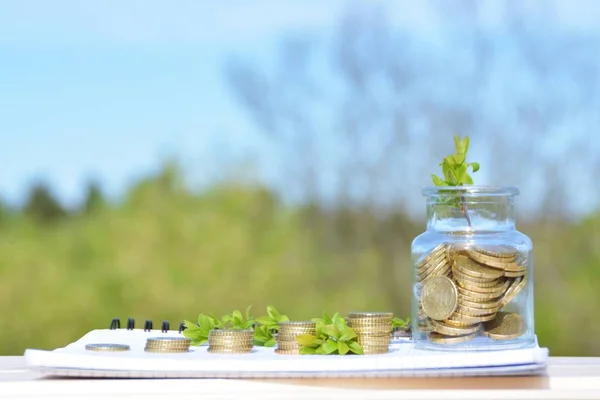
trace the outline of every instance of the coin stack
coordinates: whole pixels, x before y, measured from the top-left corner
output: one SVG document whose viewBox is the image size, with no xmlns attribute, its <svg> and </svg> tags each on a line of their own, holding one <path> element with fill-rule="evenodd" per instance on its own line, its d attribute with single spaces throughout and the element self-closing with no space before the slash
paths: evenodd
<svg viewBox="0 0 600 400">
<path fill-rule="evenodd" d="M 179 337 L 152 337 L 147 339 L 145 347 L 145 352 L 160 353 L 184 353 L 188 352 L 191 343 L 191 339 Z"/>
<path fill-rule="evenodd" d="M 86 344 L 85 349 L 89 351 L 104 352 L 116 352 L 129 351 L 131 346 L 122 344 L 104 343 L 98 344 Z"/>
<path fill-rule="evenodd" d="M 506 325 L 506 317 L 498 312 L 513 300 L 527 284 L 527 260 L 521 256 L 515 248 L 500 245 L 471 247 L 456 244 L 442 243 L 434 248 L 430 253 L 417 262 L 418 295 L 420 299 L 418 312 L 419 326 L 424 330 L 429 332 L 429 341 L 436 343 L 453 344 L 467 341 L 477 336 L 483 323 L 489 322 L 482 333 L 486 334 L 488 325 L 496 327 Z M 512 325 L 512 333 L 498 335 L 492 334 L 486 336 L 498 340 L 514 339 L 525 332 L 523 320 L 518 314 L 509 314 L 517 316 L 508 319 Z M 514 323 L 518 318 L 522 324 Z"/>
<path fill-rule="evenodd" d="M 299 354 L 299 344 L 296 340 L 297 335 L 308 334 L 316 335 L 316 323 L 309 321 L 287 321 L 279 323 L 279 330 L 277 336 L 277 348 L 274 353 L 285 355 L 295 355 Z"/>
<path fill-rule="evenodd" d="M 253 340 L 254 330 L 214 329 L 209 332 L 208 342 L 209 344 L 208 352 L 213 353 L 224 353 L 228 354 L 245 353 L 251 353 L 253 346 Z"/>
<path fill-rule="evenodd" d="M 353 328 L 357 336 L 357 341 L 363 348 L 365 354 L 380 354 L 388 352 L 391 338 L 392 323 L 393 313 L 389 312 L 354 312 L 347 315 L 347 323 L 349 327 Z"/>
</svg>

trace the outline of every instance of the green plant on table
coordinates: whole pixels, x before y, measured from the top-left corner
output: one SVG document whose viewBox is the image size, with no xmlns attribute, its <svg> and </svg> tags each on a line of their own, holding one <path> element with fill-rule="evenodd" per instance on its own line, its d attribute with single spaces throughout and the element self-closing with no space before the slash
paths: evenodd
<svg viewBox="0 0 600 400">
<path fill-rule="evenodd" d="M 357 335 L 353 329 L 347 326 L 345 319 L 337 313 L 331 316 L 324 312 L 322 318 L 316 318 L 312 320 L 316 323 L 316 334 L 303 334 L 296 337 L 297 342 L 300 344 L 300 354 L 315 354 L 328 355 L 337 354 L 341 355 L 350 354 L 364 354 L 363 348 L 356 340 Z"/>
<path fill-rule="evenodd" d="M 216 329 L 237 329 L 241 330 L 248 329 L 252 329 L 254 322 L 250 312 L 252 306 L 250 306 L 246 309 L 245 318 L 239 310 L 236 310 L 229 314 L 224 315 L 220 320 L 211 315 L 199 314 L 197 324 L 188 320 L 184 320 L 184 325 L 186 329 L 183 331 L 183 335 L 192 340 L 191 345 L 196 346 L 204 344 L 208 341 L 210 331 Z"/>
<path fill-rule="evenodd" d="M 280 314 L 273 306 L 269 305 L 267 308 L 267 315 L 255 318 L 256 324 L 254 328 L 254 344 L 259 346 L 272 347 L 276 344 L 276 340 L 273 335 L 279 331 L 279 323 L 282 322 L 289 321 L 287 315 Z"/>
</svg>

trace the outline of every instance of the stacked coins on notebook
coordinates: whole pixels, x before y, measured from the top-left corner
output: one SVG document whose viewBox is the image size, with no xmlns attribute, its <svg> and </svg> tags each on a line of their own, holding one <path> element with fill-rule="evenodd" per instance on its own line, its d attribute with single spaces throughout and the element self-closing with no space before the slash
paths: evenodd
<svg viewBox="0 0 600 400">
<path fill-rule="evenodd" d="M 392 323 L 393 313 L 389 312 L 354 312 L 347 315 L 348 326 L 354 329 L 357 336 L 357 341 L 363 348 L 365 354 L 380 354 L 388 352 L 391 338 Z"/>
<path fill-rule="evenodd" d="M 297 335 L 308 334 L 316 335 L 316 323 L 309 321 L 288 321 L 279 323 L 279 330 L 277 336 L 277 348 L 274 352 L 278 354 L 294 355 L 299 354 L 299 344 L 296 340 Z"/>
<path fill-rule="evenodd" d="M 85 349 L 89 351 L 106 352 L 114 352 L 129 351 L 131 346 L 123 344 L 103 343 L 98 344 L 86 344 Z"/>
<path fill-rule="evenodd" d="M 184 353 L 188 352 L 191 343 L 191 339 L 180 337 L 152 337 L 147 339 L 145 349 L 143 349 L 147 352 L 158 353 Z"/>
<path fill-rule="evenodd" d="M 209 345 L 208 352 L 213 353 L 235 354 L 240 353 L 251 353 L 253 346 L 253 338 L 254 330 L 227 329 L 214 329 L 209 332 L 208 343 Z"/>
</svg>

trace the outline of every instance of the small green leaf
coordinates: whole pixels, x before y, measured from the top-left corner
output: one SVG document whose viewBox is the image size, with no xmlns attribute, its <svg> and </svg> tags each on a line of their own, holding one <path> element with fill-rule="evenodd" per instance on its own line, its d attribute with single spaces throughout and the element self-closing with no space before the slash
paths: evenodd
<svg viewBox="0 0 600 400">
<path fill-rule="evenodd" d="M 468 136 L 466 136 L 462 141 L 462 153 L 466 154 L 468 152 L 470 140 Z"/>
<path fill-rule="evenodd" d="M 265 316 L 261 317 L 259 317 L 255 319 L 256 322 L 261 325 L 266 326 L 276 326 L 277 324 L 275 320 L 271 317 Z"/>
<path fill-rule="evenodd" d="M 272 338 L 264 342 L 264 347 L 272 347 L 276 345 L 276 343 L 277 343 L 275 338 Z"/>
<path fill-rule="evenodd" d="M 340 337 L 340 331 L 333 325 L 325 325 L 324 327 L 323 325 L 322 332 L 325 334 L 336 339 Z"/>
<path fill-rule="evenodd" d="M 474 184 L 473 183 L 473 180 L 471 176 L 467 173 L 465 173 L 463 179 L 462 178 L 463 183 L 470 185 Z"/>
<path fill-rule="evenodd" d="M 199 321 L 199 326 L 204 330 L 209 331 L 213 329 L 216 325 L 216 320 L 204 314 L 200 314 L 198 319 Z"/>
<path fill-rule="evenodd" d="M 357 336 L 355 332 L 352 328 L 348 327 L 344 330 L 344 331 L 341 337 L 340 336 L 340 341 L 348 341 L 355 338 Z"/>
<path fill-rule="evenodd" d="M 301 346 L 299 350 L 299 353 L 302 355 L 313 355 L 318 354 L 318 353 L 317 349 L 309 347 Z"/>
<path fill-rule="evenodd" d="M 478 171 L 480 168 L 480 164 L 477 162 L 473 162 L 469 164 L 472 168 L 472 172 L 474 173 Z"/>
<path fill-rule="evenodd" d="M 446 186 L 446 183 L 440 178 L 437 175 L 433 174 L 432 175 L 432 179 L 435 186 Z"/>
<path fill-rule="evenodd" d="M 326 342 L 321 345 L 321 347 L 323 350 L 325 354 L 331 354 L 336 351 L 337 351 L 338 347 L 337 343 L 331 339 L 328 339 Z"/>
<path fill-rule="evenodd" d="M 243 317 L 240 311 L 238 310 L 234 310 L 232 314 L 233 319 L 234 323 L 239 324 L 241 324 L 243 321 Z"/>
<path fill-rule="evenodd" d="M 191 331 L 200 329 L 200 327 L 196 324 L 190 321 L 186 320 L 184 320 L 184 324 L 187 330 Z"/>
<path fill-rule="evenodd" d="M 272 318 L 276 320 L 279 316 L 279 314 L 275 308 L 275 307 L 272 306 L 271 305 L 267 306 L 267 314 Z"/>
<path fill-rule="evenodd" d="M 315 347 L 316 343 L 317 337 L 311 334 L 302 334 L 296 336 L 296 340 L 300 345 L 310 347 Z"/>
<path fill-rule="evenodd" d="M 246 310 L 245 313 L 246 320 L 249 321 L 253 319 L 251 315 L 251 313 L 252 305 L 249 305 Z"/>
<path fill-rule="evenodd" d="M 457 181 L 459 184 L 463 182 L 464 182 L 464 177 L 467 172 L 467 165 L 465 164 L 460 164 L 462 165 L 457 166 L 454 170 Z"/>
<path fill-rule="evenodd" d="M 289 319 L 287 315 L 281 315 L 277 320 L 277 322 L 284 322 L 289 321 Z"/>
<path fill-rule="evenodd" d="M 349 345 L 344 342 L 341 341 L 337 343 L 338 351 L 338 352 L 340 355 L 344 355 L 348 353 L 349 349 Z"/>
<path fill-rule="evenodd" d="M 351 351 L 355 354 L 359 354 L 360 355 L 364 354 L 364 351 L 361 345 L 357 342 L 353 342 L 355 341 L 348 343 L 348 346 L 350 350 Z"/>
</svg>

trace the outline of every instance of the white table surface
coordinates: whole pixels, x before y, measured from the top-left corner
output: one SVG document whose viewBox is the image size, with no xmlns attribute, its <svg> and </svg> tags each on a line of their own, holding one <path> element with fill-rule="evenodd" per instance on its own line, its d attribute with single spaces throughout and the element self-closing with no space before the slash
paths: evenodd
<svg viewBox="0 0 600 400">
<path fill-rule="evenodd" d="M 600 399 L 600 357 L 575 358 L 551 357 L 546 376 L 516 377 L 423 378 L 365 379 L 291 379 L 269 380 L 199 379 L 165 379 L 159 380 L 119 379 L 42 379 L 34 372 L 27 369 L 23 357 L 0 357 L 0 399 L 74 399 L 78 398 L 119 400 L 150 399 L 228 399 L 235 398 L 254 399 L 342 399 L 346 400 L 359 399 L 562 399 Z"/>
</svg>

